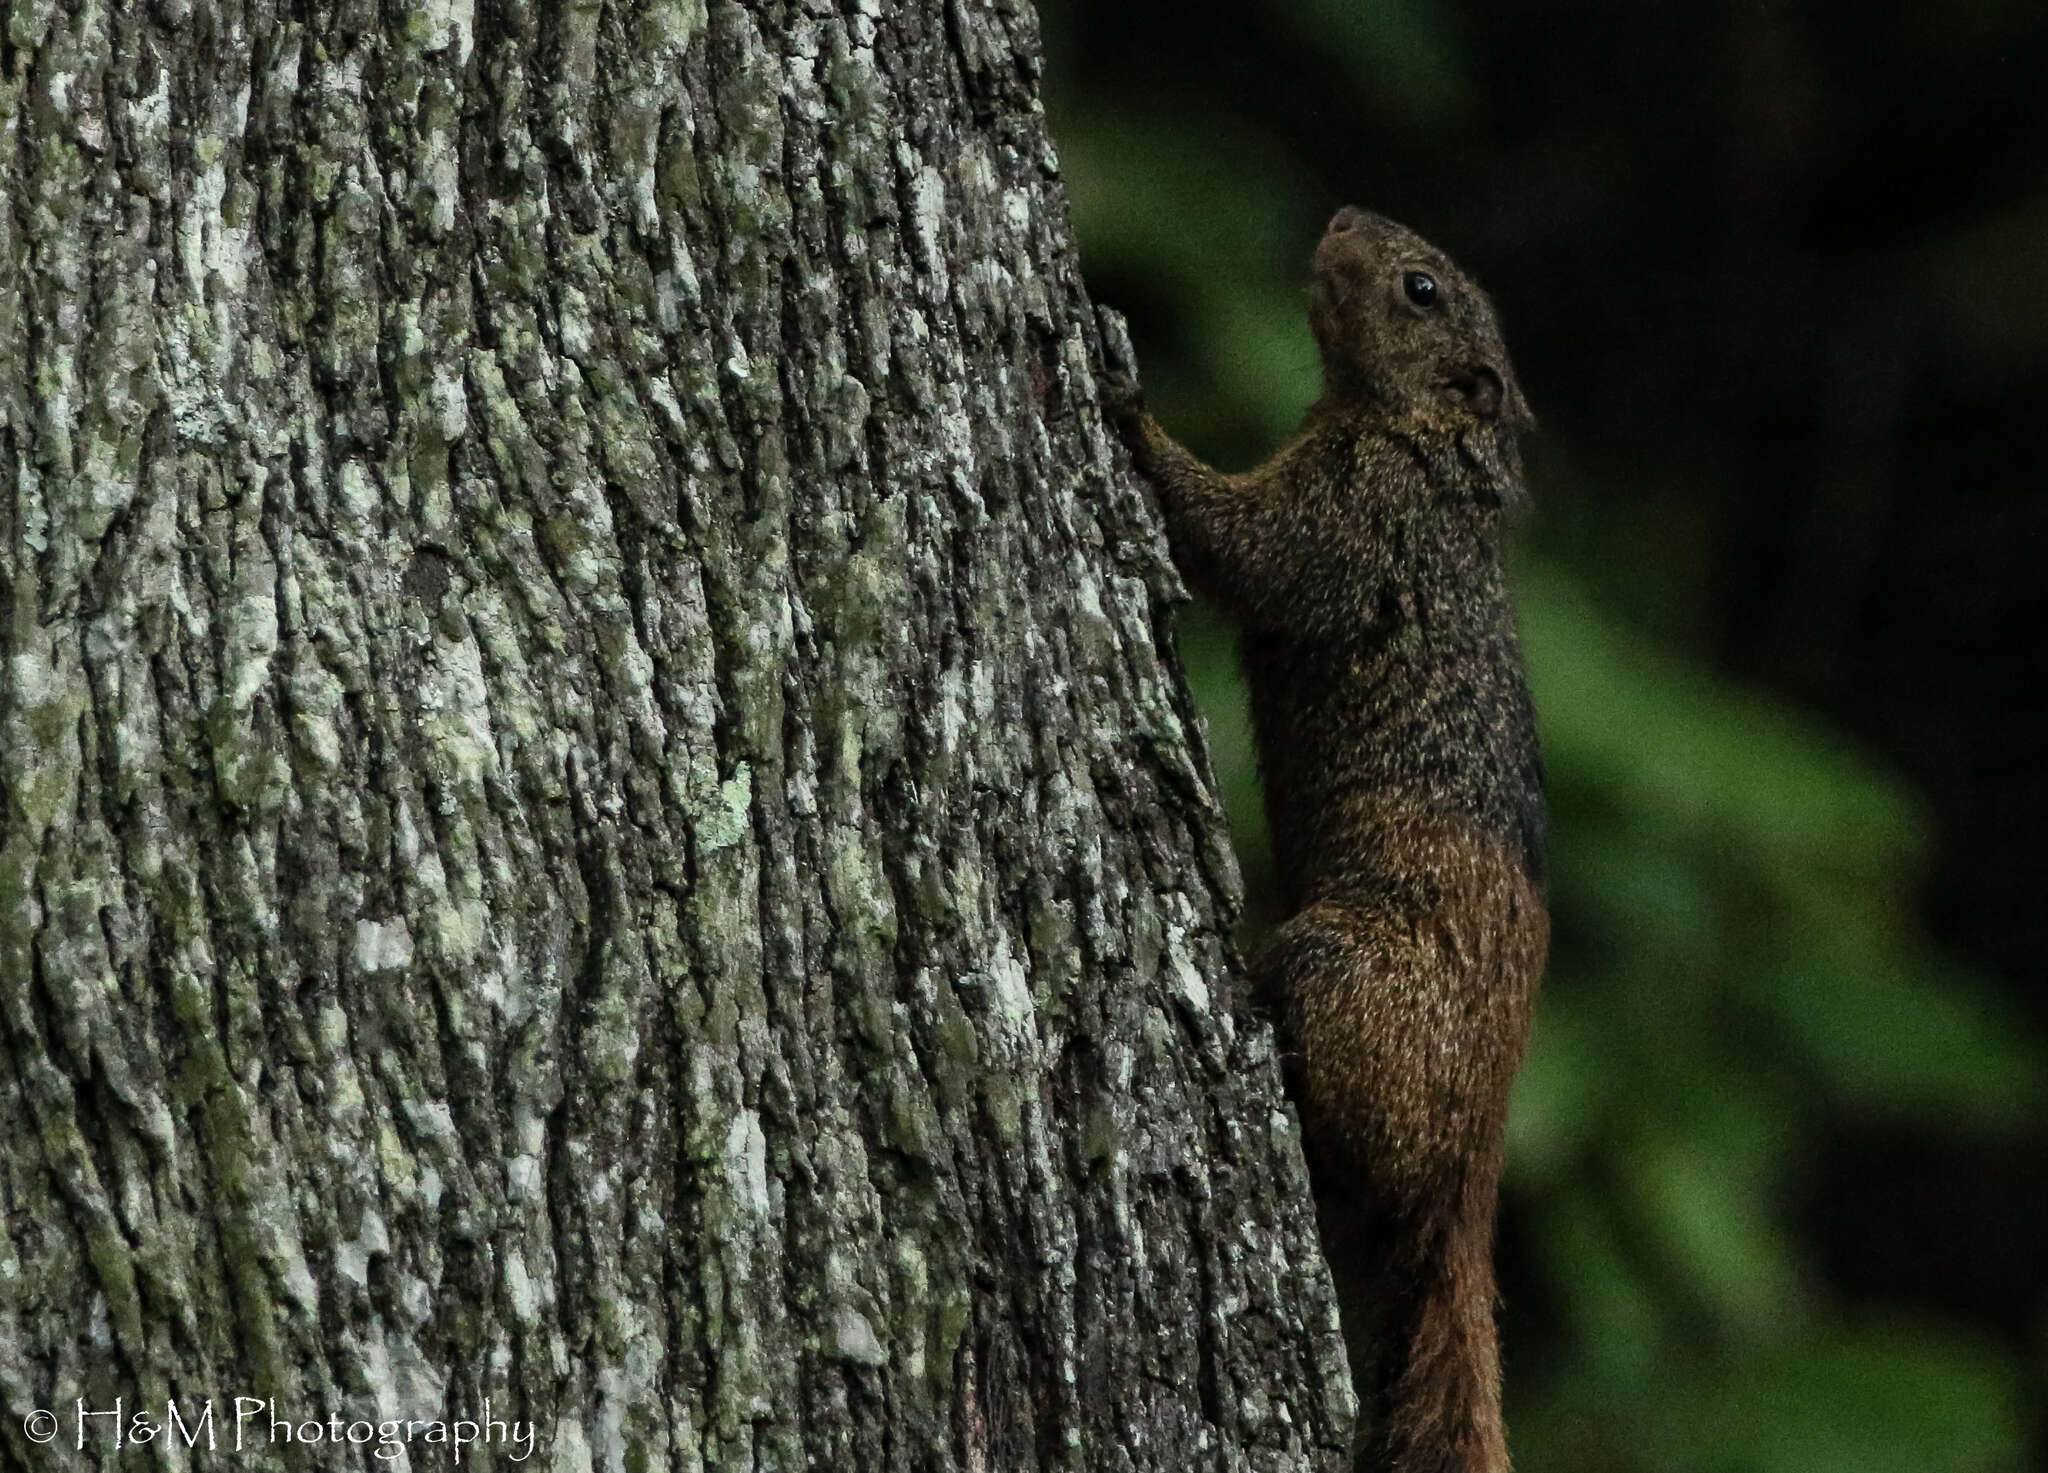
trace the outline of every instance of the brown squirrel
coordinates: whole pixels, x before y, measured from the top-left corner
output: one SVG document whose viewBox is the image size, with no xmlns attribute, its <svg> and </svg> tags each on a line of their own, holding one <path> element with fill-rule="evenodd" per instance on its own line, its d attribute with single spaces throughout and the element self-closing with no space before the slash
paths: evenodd
<svg viewBox="0 0 2048 1473">
<path fill-rule="evenodd" d="M 1323 360 L 1325 391 L 1294 438 L 1257 471 L 1225 476 L 1190 455 L 1145 414 L 1130 386 L 1107 394 L 1109 413 L 1163 503 L 1170 547 L 1187 581 L 1239 619 L 1273 845 L 1289 918 L 1252 967 L 1259 992 L 1277 1012 L 1362 1412 L 1358 1468 L 1401 1473 L 1502 1473 L 1509 1466 L 1501 1424 L 1491 1245 L 1507 1106 L 1547 948 L 1541 757 L 1499 553 L 1505 509 L 1522 495 L 1516 436 L 1532 424 L 1487 297 L 1439 251 L 1394 222 L 1348 206 L 1334 216 L 1314 255 L 1310 318 Z"/>
</svg>

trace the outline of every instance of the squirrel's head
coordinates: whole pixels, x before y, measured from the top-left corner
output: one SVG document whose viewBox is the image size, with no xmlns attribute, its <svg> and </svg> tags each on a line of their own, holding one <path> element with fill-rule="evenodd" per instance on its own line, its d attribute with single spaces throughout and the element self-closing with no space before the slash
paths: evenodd
<svg viewBox="0 0 2048 1473">
<path fill-rule="evenodd" d="M 1407 228 L 1369 212 L 1347 205 L 1334 215 L 1314 255 L 1310 318 L 1324 364 L 1326 400 L 1336 407 L 1367 407 L 1448 427 L 1477 422 L 1509 430 L 1526 429 L 1534 422 L 1512 371 L 1490 300 L 1448 257 Z"/>
</svg>

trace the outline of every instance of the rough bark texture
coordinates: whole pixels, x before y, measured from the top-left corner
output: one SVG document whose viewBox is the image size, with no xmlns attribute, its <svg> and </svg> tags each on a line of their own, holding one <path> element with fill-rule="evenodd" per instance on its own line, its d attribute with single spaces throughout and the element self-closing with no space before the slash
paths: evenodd
<svg viewBox="0 0 2048 1473">
<path fill-rule="evenodd" d="M 1160 655 L 1172 574 L 1094 410 L 1102 340 L 1080 285 L 1036 92 L 1036 24 L 1014 0 L 551 4 L 18 2 L 0 14 L 0 1467 L 137 1467 L 101 1418 L 73 1452 L 74 1412 L 267 1397 L 295 1420 L 520 1417 L 538 1425 L 532 1465 L 564 1469 L 1309 1469 L 1339 1450 L 1350 1404 L 1293 1132 L 1264 1029 L 1232 1016 L 1226 940 L 1233 880 L 1178 677 Z M 410 1442 L 406 1459 L 253 1440 L 228 1463 L 158 1442 L 170 1466 L 445 1467 L 449 1449 Z M 33 1441 L 34 1408 L 58 1412 L 59 1442 Z"/>
</svg>

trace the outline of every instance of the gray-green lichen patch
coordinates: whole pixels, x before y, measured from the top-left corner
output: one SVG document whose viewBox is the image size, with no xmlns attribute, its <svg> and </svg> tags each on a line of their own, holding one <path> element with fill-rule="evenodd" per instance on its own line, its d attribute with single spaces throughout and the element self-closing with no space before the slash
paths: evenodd
<svg viewBox="0 0 2048 1473">
<path fill-rule="evenodd" d="M 707 795 L 696 819 L 695 832 L 700 852 L 711 853 L 738 844 L 748 833 L 752 797 L 752 773 L 748 764 L 741 762 L 731 777 L 719 783 L 715 791 Z"/>
<path fill-rule="evenodd" d="M 354 962 L 360 970 L 370 973 L 401 970 L 412 965 L 413 942 L 404 917 L 394 917 L 383 920 L 363 919 L 356 922 L 354 937 Z"/>
<path fill-rule="evenodd" d="M 862 1366 L 877 1367 L 885 1365 L 889 1358 L 872 1325 L 865 1316 L 855 1310 L 842 1308 L 834 1319 L 832 1349 L 837 1358 Z"/>
</svg>

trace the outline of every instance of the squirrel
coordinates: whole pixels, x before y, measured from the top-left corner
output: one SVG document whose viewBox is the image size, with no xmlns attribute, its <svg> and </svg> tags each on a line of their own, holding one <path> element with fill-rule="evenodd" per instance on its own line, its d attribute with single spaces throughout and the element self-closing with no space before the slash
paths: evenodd
<svg viewBox="0 0 2048 1473">
<path fill-rule="evenodd" d="M 1491 1244 L 1510 1085 L 1522 1057 L 1547 946 L 1543 777 L 1534 717 L 1499 552 L 1507 511 L 1523 497 L 1517 434 L 1534 427 L 1488 298 L 1443 254 L 1407 228 L 1351 206 L 1333 216 L 1313 256 L 1309 317 L 1322 357 L 1324 391 L 1293 438 L 1258 470 L 1222 475 L 1179 446 L 1143 408 L 1132 382 L 1109 386 L 1107 413 L 1163 505 L 1170 552 L 1188 584 L 1238 619 L 1273 847 L 1288 918 L 1251 967 L 1254 989 L 1276 1017 L 1361 1410 L 1357 1468 L 1392 1473 L 1505 1473 Z"/>
</svg>

